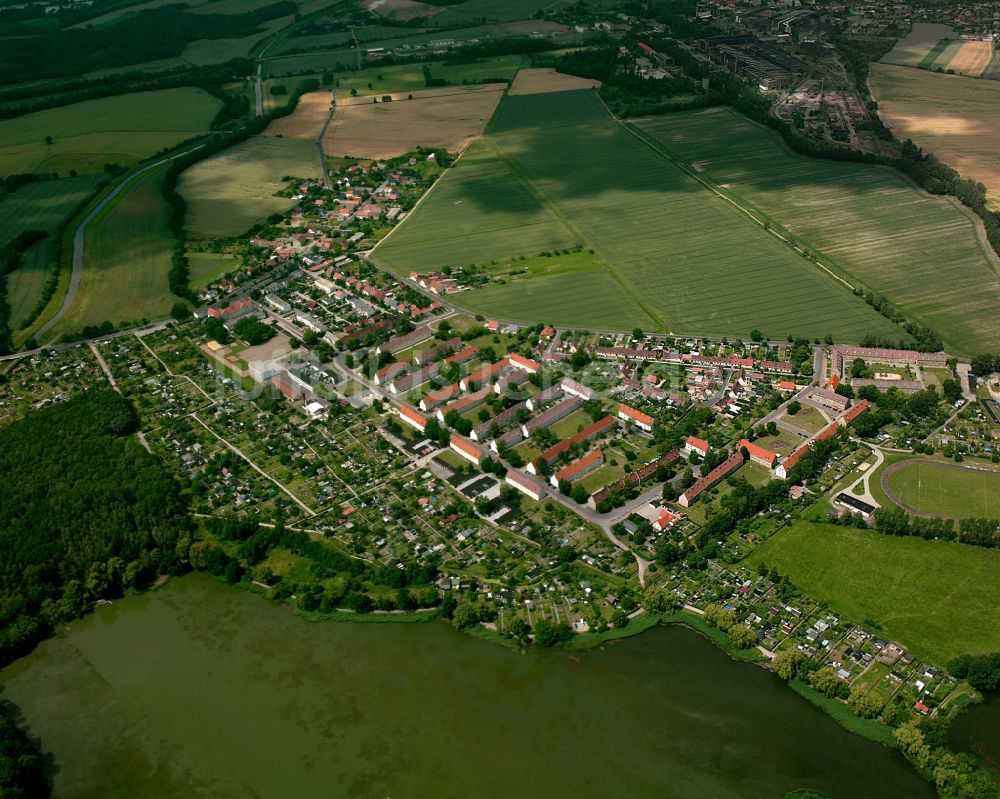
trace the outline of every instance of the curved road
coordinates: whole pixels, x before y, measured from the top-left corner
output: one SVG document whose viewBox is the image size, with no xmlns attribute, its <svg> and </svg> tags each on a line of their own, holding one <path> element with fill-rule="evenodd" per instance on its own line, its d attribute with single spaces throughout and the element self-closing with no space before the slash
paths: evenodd
<svg viewBox="0 0 1000 799">
<path fill-rule="evenodd" d="M 62 305 L 57 313 L 34 334 L 35 339 L 39 339 L 57 324 L 67 312 L 73 303 L 82 278 L 84 266 L 84 249 L 86 228 L 101 212 L 112 201 L 129 185 L 137 178 L 149 171 L 200 148 L 204 145 L 198 146 L 148 165 L 130 174 L 99 202 L 81 222 L 74 235 L 72 268 L 70 283 Z"/>
</svg>

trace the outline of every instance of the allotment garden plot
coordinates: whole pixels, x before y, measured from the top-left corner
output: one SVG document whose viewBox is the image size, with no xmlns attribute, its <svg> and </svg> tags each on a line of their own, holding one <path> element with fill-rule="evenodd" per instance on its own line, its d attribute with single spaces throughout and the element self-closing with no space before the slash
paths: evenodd
<svg viewBox="0 0 1000 799">
<path fill-rule="evenodd" d="M 788 334 L 858 339 L 867 333 L 896 334 L 894 327 L 780 241 L 615 122 L 590 90 L 506 97 L 487 131 L 486 141 L 468 156 L 483 177 L 475 181 L 462 159 L 411 216 L 377 251 L 377 258 L 399 271 L 478 263 L 577 245 L 594 251 L 604 265 L 600 286 L 602 309 L 591 325 L 630 330 L 635 325 L 693 333 L 748 335 L 755 327 L 780 337 Z M 534 273 L 459 296 L 458 302 L 507 318 L 534 318 L 581 326 L 581 306 L 569 307 L 567 290 L 577 285 L 571 277 Z M 597 290 L 596 273 L 584 278 Z"/>
<path fill-rule="evenodd" d="M 810 158 L 792 153 L 777 135 L 726 109 L 713 112 L 685 112 L 642 121 L 638 125 L 671 153 L 733 197 L 769 219 L 772 224 L 819 254 L 822 261 L 843 274 L 853 284 L 882 293 L 911 317 L 941 332 L 948 349 L 964 354 L 1000 347 L 1000 330 L 994 322 L 1000 298 L 1000 281 L 984 242 L 980 240 L 975 217 L 952 199 L 931 197 L 890 169 Z"/>
</svg>

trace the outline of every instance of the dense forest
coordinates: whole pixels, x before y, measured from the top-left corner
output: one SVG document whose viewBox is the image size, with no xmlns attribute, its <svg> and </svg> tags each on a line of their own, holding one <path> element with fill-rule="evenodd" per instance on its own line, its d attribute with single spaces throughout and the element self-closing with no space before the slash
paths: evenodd
<svg viewBox="0 0 1000 799">
<path fill-rule="evenodd" d="M 30 651 L 55 625 L 78 617 L 94 599 L 118 596 L 127 588 L 141 588 L 158 574 L 180 569 L 174 545 L 189 521 L 176 485 L 154 456 L 146 452 L 132 435 L 139 427 L 134 410 L 120 395 L 108 390 L 96 390 L 32 413 L 0 429 L 0 555 L 0 659 L 4 664 Z"/>
<path fill-rule="evenodd" d="M 8 702 L 0 701 L 0 796 L 4 799 L 41 799 L 50 795 L 50 786 L 46 772 L 46 762 L 36 742 L 29 738 L 20 726 L 19 712 L 15 706 Z"/>
</svg>

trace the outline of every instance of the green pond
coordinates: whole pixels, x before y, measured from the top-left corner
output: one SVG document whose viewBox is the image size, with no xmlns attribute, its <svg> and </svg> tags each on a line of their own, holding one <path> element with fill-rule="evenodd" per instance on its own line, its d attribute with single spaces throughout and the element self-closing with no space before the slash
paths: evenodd
<svg viewBox="0 0 1000 799">
<path fill-rule="evenodd" d="M 953 722 L 949 734 L 951 747 L 957 751 L 968 751 L 980 757 L 991 764 L 995 769 L 1000 769 L 1000 691 L 986 695 L 985 701 L 968 709 Z"/>
<path fill-rule="evenodd" d="M 586 797 L 781 797 L 793 788 L 810 787 L 833 797 L 933 797 L 933 791 L 897 753 L 850 734 L 763 669 L 734 661 L 694 632 L 678 626 L 662 627 L 591 652 L 530 651 L 524 654 L 458 633 L 444 623 L 410 624 L 310 623 L 259 597 L 193 574 L 170 582 L 155 592 L 107 605 L 2 672 L 3 695 L 20 706 L 31 729 L 57 761 L 56 796 L 89 798 L 232 797 Z"/>
</svg>

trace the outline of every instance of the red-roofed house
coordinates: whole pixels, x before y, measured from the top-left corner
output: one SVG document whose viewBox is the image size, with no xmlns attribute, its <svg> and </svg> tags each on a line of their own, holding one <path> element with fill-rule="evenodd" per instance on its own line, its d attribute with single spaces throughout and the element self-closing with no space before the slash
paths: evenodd
<svg viewBox="0 0 1000 799">
<path fill-rule="evenodd" d="M 386 366 L 376 372 L 374 379 L 375 385 L 381 385 L 390 381 L 396 376 L 405 371 L 409 366 L 408 361 L 397 361 Z"/>
<path fill-rule="evenodd" d="M 862 399 L 837 419 L 837 421 L 841 426 L 846 427 L 851 424 L 854 420 L 868 409 L 870 403 L 866 400 Z"/>
<path fill-rule="evenodd" d="M 841 427 L 836 421 L 829 424 L 820 431 L 810 440 L 810 444 L 832 438 L 838 433 Z"/>
<path fill-rule="evenodd" d="M 652 524 L 653 529 L 658 532 L 662 532 L 666 528 L 670 526 L 677 521 L 679 517 L 667 509 L 661 507 L 658 517 Z"/>
<path fill-rule="evenodd" d="M 421 432 L 424 432 L 428 419 L 422 414 L 406 405 L 400 407 L 399 414 L 402 420 L 416 429 Z"/>
<path fill-rule="evenodd" d="M 580 478 L 597 468 L 605 462 L 602 450 L 594 450 L 576 461 L 553 474 L 550 479 L 551 484 L 556 488 L 562 480 L 572 481 Z"/>
<path fill-rule="evenodd" d="M 488 331 L 492 332 L 496 332 L 499 330 L 500 326 L 499 322 L 495 320 L 489 320 L 485 322 L 484 326 Z"/>
<path fill-rule="evenodd" d="M 744 463 L 742 454 L 738 451 L 725 461 L 691 486 L 678 498 L 678 504 L 684 507 L 689 507 L 697 498 L 700 494 L 714 486 L 730 474 L 738 469 Z"/>
<path fill-rule="evenodd" d="M 472 391 L 478 387 L 487 385 L 492 386 L 493 382 L 506 372 L 510 370 L 510 365 L 507 359 L 501 359 L 500 361 L 486 366 L 471 374 L 460 379 L 459 383 L 463 391 Z"/>
<path fill-rule="evenodd" d="M 802 445 L 788 455 L 777 467 L 774 471 L 776 476 L 780 479 L 786 479 L 797 464 L 810 450 L 808 443 Z"/>
<path fill-rule="evenodd" d="M 627 422 L 631 422 L 647 432 L 652 432 L 655 422 L 654 418 L 631 407 L 624 404 L 620 404 L 618 414 L 618 418 Z"/>
<path fill-rule="evenodd" d="M 461 393 L 460 386 L 456 383 L 430 393 L 425 396 L 419 403 L 421 410 L 426 411 L 430 411 Z"/>
<path fill-rule="evenodd" d="M 750 460 L 761 465 L 765 466 L 769 469 L 773 468 L 777 459 L 777 454 L 755 444 L 743 438 L 739 443 L 738 448 L 741 449 L 745 448 L 749 454 Z"/>
<path fill-rule="evenodd" d="M 517 368 L 530 374 L 535 374 L 540 369 L 539 365 L 535 360 L 524 357 L 514 352 L 506 357 L 512 365 Z"/>
<path fill-rule="evenodd" d="M 448 363 L 459 364 L 465 363 L 475 357 L 478 352 L 478 346 L 473 345 L 463 349 L 456 353 L 450 356 L 446 360 Z"/>
<path fill-rule="evenodd" d="M 705 456 L 711 448 L 708 442 L 693 436 L 689 436 L 686 441 L 684 448 L 684 452 L 689 455 L 695 454 L 701 457 Z"/>
<path fill-rule="evenodd" d="M 462 457 L 477 466 L 486 456 L 485 450 L 468 440 L 456 434 L 452 434 L 450 441 L 450 448 Z"/>
<path fill-rule="evenodd" d="M 207 314 L 209 317 L 225 319 L 236 319 L 254 310 L 254 301 L 248 298 L 244 298 L 235 301 L 227 306 L 219 308 L 207 308 Z"/>
<path fill-rule="evenodd" d="M 793 392 L 797 389 L 795 383 L 785 380 L 781 380 L 777 385 L 777 390 L 781 392 Z"/>
</svg>

